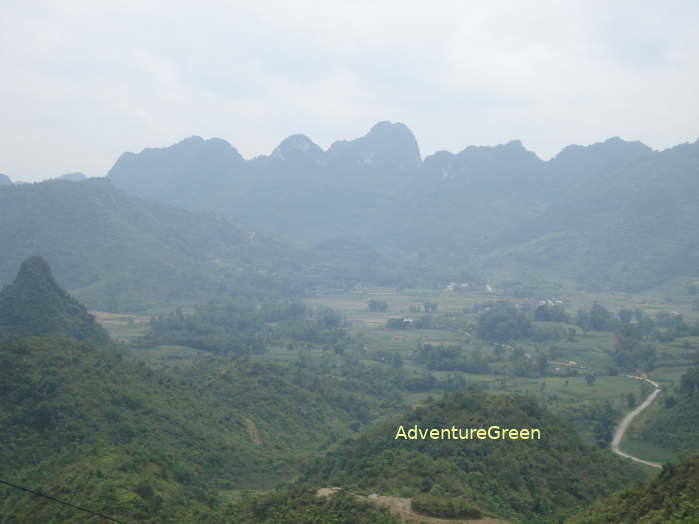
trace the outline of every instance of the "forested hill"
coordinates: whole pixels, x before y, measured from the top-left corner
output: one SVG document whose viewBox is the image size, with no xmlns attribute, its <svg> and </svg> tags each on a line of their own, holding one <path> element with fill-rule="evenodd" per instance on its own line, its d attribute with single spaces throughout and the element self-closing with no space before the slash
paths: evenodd
<svg viewBox="0 0 699 524">
<path fill-rule="evenodd" d="M 0 291 L 0 340 L 50 334 L 55 335 L 63 335 L 100 344 L 108 342 L 109 338 L 106 332 L 87 311 L 85 307 L 56 284 L 46 261 L 38 257 L 31 257 L 23 262 L 14 282 Z"/>
<path fill-rule="evenodd" d="M 542 409 L 533 399 L 521 396 L 491 395 L 478 390 L 452 394 L 418 408 L 392 423 L 383 424 L 357 440 L 347 442 L 307 468 L 305 481 L 316 486 L 339 486 L 386 495 L 413 497 L 421 493 L 432 495 L 434 503 L 447 507 L 452 503 L 466 503 L 508 520 L 531 523 L 542 522 L 557 522 L 604 494 L 608 493 L 639 477 L 637 469 L 605 451 L 584 444 L 571 426 Z M 480 428 L 495 425 L 505 428 L 538 428 L 541 432 L 541 440 L 408 440 L 395 438 L 399 427 L 410 428 L 416 426 L 423 429 L 434 428 L 469 427 Z"/>
<path fill-rule="evenodd" d="M 253 289 L 255 294 L 278 294 L 291 291 L 288 276 L 299 253 L 260 234 L 253 237 L 222 218 L 183 210 L 134 197 L 114 188 L 108 180 L 94 178 L 79 182 L 54 180 L 33 184 L 0 186 L 0 243 L 3 255 L 0 259 L 0 284 L 11 283 L 23 259 L 40 254 L 51 266 L 57 281 L 91 308 L 104 310 L 137 309 L 161 300 L 181 300 L 193 297 L 214 296 L 219 293 L 243 294 Z"/>
<path fill-rule="evenodd" d="M 646 426 L 643 430 L 643 436 L 644 440 L 660 445 L 679 454 L 691 454 L 699 452 L 699 362 L 684 373 L 679 384 L 667 394 L 656 416 Z"/>
<path fill-rule="evenodd" d="M 178 374 L 159 372 L 127 361 L 115 352 L 64 337 L 33 337 L 0 343 L 0 460 L 3 480 L 42 491 L 77 504 L 133 522 L 210 522 L 197 514 L 223 508 L 217 490 L 268 488 L 292 476 L 302 460 L 307 460 L 340 436 L 352 433 L 350 426 L 359 424 L 353 412 L 364 401 L 330 381 L 276 366 L 209 358 Z M 94 522 L 94 518 L 0 485 L 0 516 L 16 515 L 16 522 Z"/>
<path fill-rule="evenodd" d="M 107 175 L 115 185 L 137 195 L 194 209 L 216 210 L 246 223 L 275 231 L 312 244 L 343 237 L 402 263 L 408 271 L 424 273 L 428 267 L 433 277 L 454 278 L 464 268 L 503 278 L 539 278 L 596 288 L 637 290 L 696 273 L 699 244 L 699 210 L 690 202 L 699 180 L 699 141 L 657 153 L 639 142 L 627 142 L 617 137 L 588 146 L 568 146 L 549 162 L 540 159 L 517 140 L 493 147 L 468 147 L 457 154 L 441 151 L 422 160 L 416 139 L 405 125 L 380 121 L 362 138 L 334 143 L 326 152 L 302 134 L 287 138 L 269 155 L 246 160 L 225 140 L 192 137 L 170 147 L 123 154 Z"/>
<path fill-rule="evenodd" d="M 571 524 L 633 524 L 641 522 L 645 524 L 699 524 L 699 454 L 675 464 L 666 464 L 660 474 L 652 480 L 622 491 L 595 504 L 567 522 Z"/>
</svg>

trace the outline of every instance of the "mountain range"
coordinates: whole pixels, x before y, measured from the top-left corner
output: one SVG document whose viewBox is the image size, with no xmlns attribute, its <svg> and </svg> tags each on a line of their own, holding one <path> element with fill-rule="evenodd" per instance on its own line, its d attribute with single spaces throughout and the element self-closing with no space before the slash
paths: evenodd
<svg viewBox="0 0 699 524">
<path fill-rule="evenodd" d="M 50 263 L 60 281 L 92 309 L 141 311 L 164 301 L 265 291 L 274 295 L 297 294 L 320 288 L 347 289 L 358 283 L 398 286 L 441 286 L 451 281 L 536 282 L 577 289 L 642 291 L 663 286 L 685 286 L 699 277 L 699 211 L 693 199 L 699 189 L 699 141 L 657 152 L 640 143 L 615 138 L 588 146 L 568 146 L 550 161 L 543 161 L 517 141 L 493 147 L 468 147 L 456 154 L 443 151 L 422 159 L 416 139 L 405 125 L 381 122 L 360 139 L 336 142 L 325 151 L 303 135 L 289 136 L 269 155 L 246 160 L 225 140 L 193 137 L 166 148 L 123 154 L 104 178 L 53 180 L 32 184 L 4 184 L 0 186 L 0 241 L 5 255 L 0 262 L 0 284 L 9 283 L 24 258 L 39 254 Z"/>
<path fill-rule="evenodd" d="M 435 268 L 433 280 L 454 277 L 465 269 L 500 279 L 543 279 L 588 289 L 640 290 L 696 275 L 699 250 L 699 213 L 691 201 L 699 183 L 699 141 L 656 152 L 640 142 L 629 142 L 616 137 L 588 146 L 569 146 L 546 162 L 517 141 L 491 147 L 468 147 L 457 154 L 441 151 L 422 159 L 416 139 L 404 124 L 379 122 L 363 138 L 335 142 L 325 151 L 302 134 L 287 138 L 269 155 L 245 160 L 235 148 L 223 140 L 192 137 L 170 147 L 123 154 L 106 175 L 114 185 L 137 196 L 191 209 L 219 212 L 245 225 L 281 234 L 310 246 L 340 239 L 374 250 L 414 274 L 426 265 Z"/>
</svg>

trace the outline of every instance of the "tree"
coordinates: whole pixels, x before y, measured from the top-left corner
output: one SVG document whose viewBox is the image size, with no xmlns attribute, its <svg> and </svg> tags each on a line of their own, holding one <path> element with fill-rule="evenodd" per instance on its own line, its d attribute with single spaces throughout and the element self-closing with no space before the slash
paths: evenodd
<svg viewBox="0 0 699 524">
<path fill-rule="evenodd" d="M 590 310 L 590 323 L 592 330 L 602 331 L 609 330 L 612 324 L 612 315 L 608 310 L 596 302 L 595 302 Z"/>
<path fill-rule="evenodd" d="M 389 307 L 387 303 L 383 300 L 371 299 L 368 303 L 368 308 L 370 312 L 384 312 L 388 311 Z"/>
<path fill-rule="evenodd" d="M 480 315 L 476 327 L 476 332 L 480 338 L 497 342 L 504 342 L 516 339 L 526 338 L 530 333 L 531 323 L 525 314 L 517 310 L 512 304 L 503 303 L 495 306 L 487 310 Z"/>
<path fill-rule="evenodd" d="M 560 305 L 548 305 L 544 304 L 537 307 L 534 312 L 534 320 L 546 322 L 568 322 L 569 320 L 568 316 L 565 312 L 564 308 Z"/>
<path fill-rule="evenodd" d="M 634 314 L 633 310 L 627 309 L 622 309 L 618 312 L 618 316 L 622 323 L 626 324 L 630 322 L 632 319 Z"/>
<path fill-rule="evenodd" d="M 687 395 L 694 395 L 699 393 L 699 365 L 695 365 L 687 371 L 681 378 L 681 383 L 680 388 L 681 392 Z"/>
<path fill-rule="evenodd" d="M 588 386 L 592 386 L 596 381 L 596 377 L 593 375 L 589 374 L 585 376 L 585 379 Z"/>
</svg>

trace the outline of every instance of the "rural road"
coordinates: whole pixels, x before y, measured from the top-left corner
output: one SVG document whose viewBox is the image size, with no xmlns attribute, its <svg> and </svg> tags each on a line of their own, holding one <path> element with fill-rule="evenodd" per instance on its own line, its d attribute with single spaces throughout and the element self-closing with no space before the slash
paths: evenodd
<svg viewBox="0 0 699 524">
<path fill-rule="evenodd" d="M 634 418 L 651 405 L 656 398 L 662 391 L 659 384 L 649 379 L 640 377 L 627 375 L 627 377 L 648 382 L 654 386 L 655 390 L 638 406 L 624 417 L 615 431 L 611 445 L 611 449 L 615 454 L 652 467 L 658 468 L 662 468 L 662 464 L 641 459 L 625 452 L 620 449 L 620 444 L 627 430 Z"/>
</svg>

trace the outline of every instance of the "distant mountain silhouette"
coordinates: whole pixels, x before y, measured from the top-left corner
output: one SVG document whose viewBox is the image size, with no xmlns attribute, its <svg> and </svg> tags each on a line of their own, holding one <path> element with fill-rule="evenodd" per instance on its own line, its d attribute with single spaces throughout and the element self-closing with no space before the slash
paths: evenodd
<svg viewBox="0 0 699 524">
<path fill-rule="evenodd" d="M 269 158 L 273 161 L 286 164 L 292 166 L 305 167 L 322 165 L 323 160 L 325 153 L 320 147 L 304 135 L 293 135 L 283 140 L 273 151 Z"/>
<path fill-rule="evenodd" d="M 132 153 L 123 153 L 106 176 L 117 186 L 144 198 L 190 208 L 208 207 L 198 205 L 206 201 L 210 194 L 215 194 L 228 184 L 233 176 L 245 168 L 245 162 L 237 150 L 224 140 L 215 138 L 205 140 L 196 135 L 169 147 L 164 148 L 146 149 L 137 155 Z"/>
<path fill-rule="evenodd" d="M 375 124 L 366 136 L 350 141 L 337 141 L 333 143 L 327 152 L 329 162 L 346 168 L 357 167 L 364 168 L 369 167 L 406 170 L 415 169 L 420 166 L 421 158 L 417 142 L 413 134 L 408 127 L 401 123 L 393 123 L 385 121 Z"/>
<path fill-rule="evenodd" d="M 189 208 L 223 213 L 246 224 L 280 233 L 312 246 L 347 237 L 389 259 L 405 261 L 407 273 L 442 282 L 465 270 L 511 279 L 542 279 L 592 289 L 638 290 L 696 273 L 694 259 L 699 250 L 699 212 L 685 200 L 695 194 L 697 142 L 657 153 L 640 142 L 629 142 L 616 137 L 588 146 L 567 146 L 550 161 L 543 161 L 516 140 L 497 146 L 468 147 L 456 154 L 442 150 L 422 160 L 416 139 L 404 124 L 379 122 L 362 138 L 336 142 L 325 152 L 304 135 L 289 136 L 269 155 L 246 161 L 228 144 L 219 140 L 217 148 L 207 149 L 209 141 L 190 139 L 169 148 L 123 155 L 107 176 L 117 185 L 134 194 Z"/>
<path fill-rule="evenodd" d="M 66 335 L 76 339 L 102 343 L 108 342 L 109 338 L 106 332 L 87 311 L 85 307 L 56 284 L 48 264 L 44 259 L 34 256 L 25 260 L 21 265 L 15 281 L 0 291 L 0 337 L 4 339 L 46 335 Z"/>
<path fill-rule="evenodd" d="M 80 181 L 84 180 L 89 177 L 85 174 L 81 172 L 74 172 L 72 173 L 66 173 L 58 177 L 58 179 L 63 180 L 76 181 Z"/>
<path fill-rule="evenodd" d="M 653 150 L 638 141 L 630 142 L 625 141 L 618 137 L 613 137 L 603 142 L 597 143 L 588 146 L 572 145 L 566 147 L 549 162 L 550 167 L 570 179 L 577 177 L 588 178 L 597 175 L 613 173 L 615 171 L 636 160 L 652 154 Z"/>
<path fill-rule="evenodd" d="M 7 175 L 0 173 L 0 185 L 7 185 L 12 184 L 12 181 L 11 180 Z"/>
</svg>

